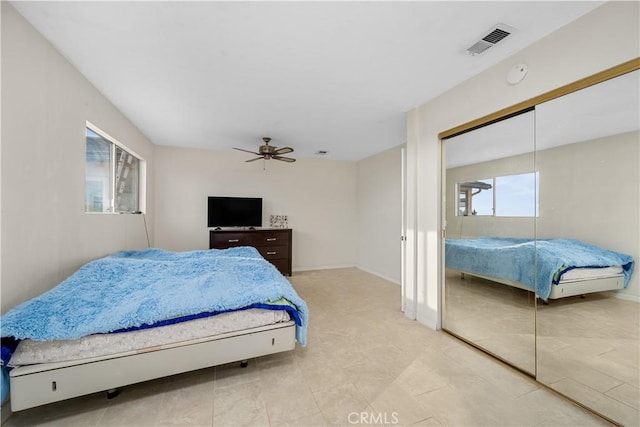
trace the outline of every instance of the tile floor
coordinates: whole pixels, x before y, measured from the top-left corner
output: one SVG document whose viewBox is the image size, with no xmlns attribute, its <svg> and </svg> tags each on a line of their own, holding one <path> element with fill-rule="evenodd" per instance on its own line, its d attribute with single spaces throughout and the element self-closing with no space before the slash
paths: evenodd
<svg viewBox="0 0 640 427">
<path fill-rule="evenodd" d="M 298 292 L 308 303 L 310 310 L 309 345 L 291 352 L 254 359 L 246 370 L 232 364 L 152 381 L 123 388 L 117 398 L 107 401 L 103 392 L 16 413 L 6 422 L 6 426 L 38 425 L 43 426 L 152 426 L 163 425 L 186 426 L 323 426 L 327 425 L 578 426 L 608 425 L 606 422 L 541 386 L 529 378 L 442 332 L 433 331 L 404 317 L 400 311 L 398 286 L 356 269 L 337 269 L 295 273 L 291 279 Z"/>
</svg>

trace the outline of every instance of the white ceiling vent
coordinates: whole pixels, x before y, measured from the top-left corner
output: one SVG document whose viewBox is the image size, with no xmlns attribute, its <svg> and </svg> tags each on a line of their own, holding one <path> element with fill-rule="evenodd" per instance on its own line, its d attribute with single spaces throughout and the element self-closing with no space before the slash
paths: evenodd
<svg viewBox="0 0 640 427">
<path fill-rule="evenodd" d="M 467 51 L 473 55 L 481 54 L 494 45 L 503 40 L 517 30 L 513 27 L 503 24 L 497 24 L 487 32 L 482 38 L 467 49 Z"/>
</svg>

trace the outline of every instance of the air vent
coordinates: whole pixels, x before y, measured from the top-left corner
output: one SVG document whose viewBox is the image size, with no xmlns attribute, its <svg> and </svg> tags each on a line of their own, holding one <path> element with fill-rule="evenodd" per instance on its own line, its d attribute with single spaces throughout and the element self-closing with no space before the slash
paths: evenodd
<svg viewBox="0 0 640 427">
<path fill-rule="evenodd" d="M 503 24 L 498 24 L 490 29 L 481 39 L 474 43 L 471 47 L 467 48 L 467 51 L 473 55 L 481 54 L 499 42 L 503 40 L 517 30 L 513 27 Z"/>
</svg>

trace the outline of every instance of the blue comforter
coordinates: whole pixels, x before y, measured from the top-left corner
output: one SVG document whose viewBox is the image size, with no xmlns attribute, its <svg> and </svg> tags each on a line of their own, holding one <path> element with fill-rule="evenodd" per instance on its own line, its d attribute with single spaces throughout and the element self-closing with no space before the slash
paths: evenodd
<svg viewBox="0 0 640 427">
<path fill-rule="evenodd" d="M 220 250 L 194 251 L 177 253 L 154 249 L 120 252 L 88 263 L 53 289 L 14 308 L 0 318 L 1 336 L 18 339 L 51 340 L 76 339 L 86 335 L 133 329 L 189 319 L 200 316 L 254 307 L 289 309 L 297 323 L 296 338 L 301 345 L 306 345 L 306 330 L 308 318 L 307 306 L 284 277 L 251 246 Z"/>
<path fill-rule="evenodd" d="M 568 239 L 528 239 L 484 237 L 470 240 L 446 240 L 445 249 L 445 261 L 446 267 L 466 272 L 518 282 L 537 292 L 540 298 L 547 300 L 550 294 L 552 284 L 557 284 L 564 272 L 576 268 L 595 268 L 613 266 L 622 266 L 624 274 L 624 287 L 628 286 L 634 267 L 634 262 L 631 256 L 608 250 L 580 241 Z"/>
</svg>

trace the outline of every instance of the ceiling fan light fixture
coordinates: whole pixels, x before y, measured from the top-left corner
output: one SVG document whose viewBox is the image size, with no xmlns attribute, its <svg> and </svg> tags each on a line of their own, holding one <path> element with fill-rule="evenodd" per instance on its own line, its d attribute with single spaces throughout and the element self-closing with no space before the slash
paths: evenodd
<svg viewBox="0 0 640 427">
<path fill-rule="evenodd" d="M 291 153 L 295 150 L 290 147 L 277 147 L 269 145 L 271 138 L 269 137 L 262 137 L 264 144 L 259 147 L 257 152 L 252 151 L 240 148 L 232 147 L 236 150 L 251 153 L 260 157 L 244 161 L 246 162 L 250 162 L 261 159 L 268 160 L 273 159 L 288 162 L 295 162 L 295 158 L 285 157 L 281 155 Z"/>
</svg>

